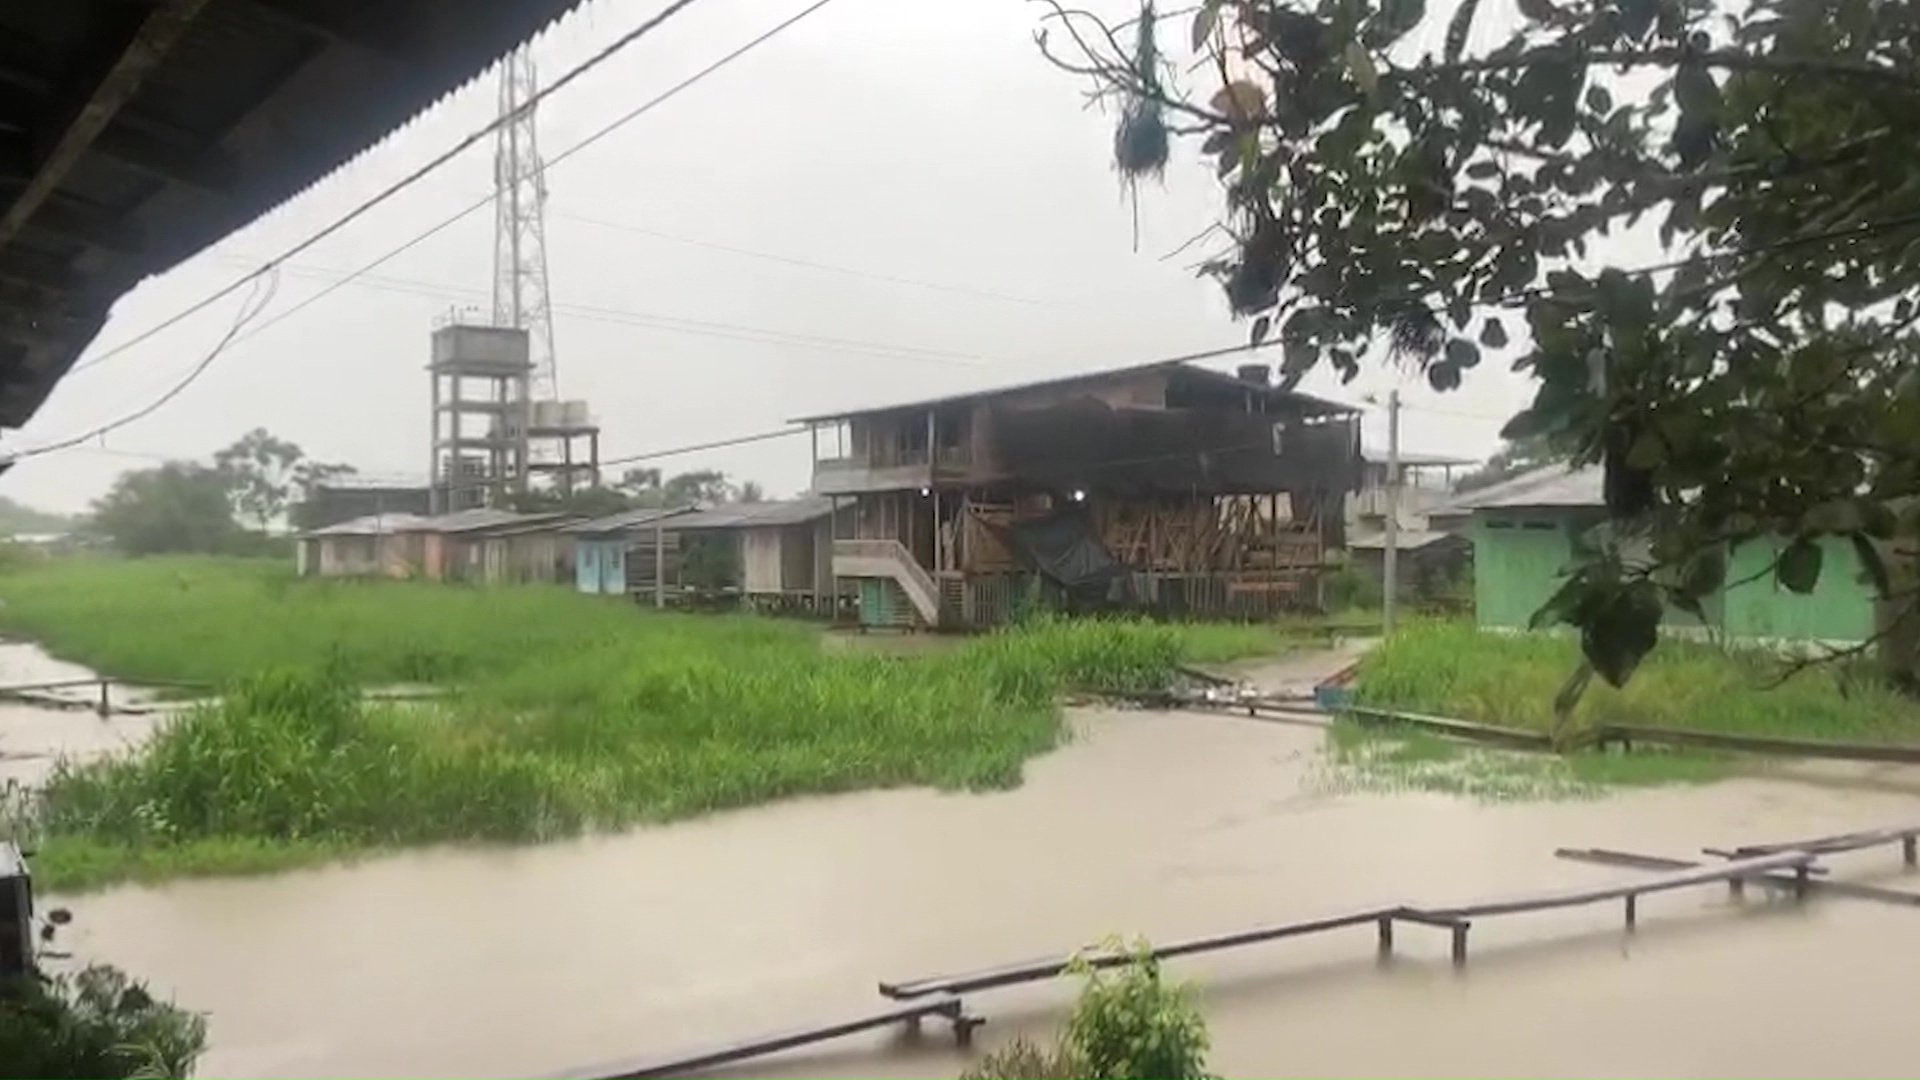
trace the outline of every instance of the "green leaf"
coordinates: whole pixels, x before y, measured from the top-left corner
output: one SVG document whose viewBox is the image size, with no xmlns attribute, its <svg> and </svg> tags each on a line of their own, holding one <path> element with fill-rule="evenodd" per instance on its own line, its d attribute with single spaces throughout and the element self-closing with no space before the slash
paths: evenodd
<svg viewBox="0 0 1920 1080">
<path fill-rule="evenodd" d="M 1462 381 L 1461 367 L 1451 361 L 1443 359 L 1435 362 L 1426 369 L 1430 387 L 1439 392 L 1449 392 L 1458 388 Z"/>
<path fill-rule="evenodd" d="M 1646 472 L 1660 467 L 1666 460 L 1668 447 L 1664 439 L 1656 429 L 1649 427 L 1640 432 L 1629 447 L 1626 458 L 1627 465 L 1637 471 Z"/>
<path fill-rule="evenodd" d="M 1617 9 L 1619 13 L 1621 30 L 1632 40 L 1643 40 L 1652 27 L 1658 12 L 1659 0 L 1617 0 Z"/>
<path fill-rule="evenodd" d="M 1781 554 L 1776 569 L 1776 577 L 1780 584 L 1791 592 L 1803 595 L 1811 593 L 1817 585 L 1822 570 L 1823 548 L 1811 537 L 1798 537 Z"/>
<path fill-rule="evenodd" d="M 1455 338 L 1448 342 L 1445 352 L 1446 362 L 1460 369 L 1470 369 L 1478 365 L 1480 358 L 1479 348 L 1470 340 L 1463 338 Z"/>
<path fill-rule="evenodd" d="M 1462 0 L 1451 19 L 1444 40 L 1445 61 L 1450 64 L 1458 62 L 1463 55 L 1480 0 Z"/>
<path fill-rule="evenodd" d="M 1881 555 L 1879 547 L 1872 538 L 1860 533 L 1855 533 L 1850 537 L 1857 558 L 1868 581 L 1873 585 L 1877 597 L 1884 599 L 1890 596 L 1892 588 L 1889 572 Z"/>
<path fill-rule="evenodd" d="M 1603 115 L 1610 114 L 1613 110 L 1613 100 L 1611 94 L 1605 87 L 1598 84 L 1593 84 L 1586 90 L 1585 99 L 1588 108 L 1595 113 Z"/>
<path fill-rule="evenodd" d="M 1466 170 L 1466 174 L 1470 179 L 1479 180 L 1488 180 L 1496 178 L 1500 173 L 1500 168 L 1496 163 L 1488 161 L 1480 161 L 1469 166 Z"/>
<path fill-rule="evenodd" d="M 1393 37 L 1397 38 L 1414 29 L 1425 18 L 1426 0 L 1385 0 L 1382 9 L 1383 20 L 1390 29 Z"/>
<path fill-rule="evenodd" d="M 1724 586 L 1727 569 L 1727 557 L 1724 549 L 1716 545 L 1698 551 L 1688 562 L 1683 572 L 1680 587 L 1681 593 L 1690 598 L 1703 598 L 1718 592 Z"/>
<path fill-rule="evenodd" d="M 1488 349 L 1500 349 L 1506 347 L 1509 342 L 1508 335 L 1501 320 L 1495 317 L 1489 317 L 1484 321 L 1480 336 L 1480 343 Z"/>
<path fill-rule="evenodd" d="M 1657 589 L 1649 582 L 1641 581 L 1615 591 L 1592 606 L 1582 627 L 1582 651 L 1598 675 L 1615 688 L 1624 686 L 1644 658 L 1657 644 L 1659 625 L 1663 614 Z"/>
<path fill-rule="evenodd" d="M 1251 332 L 1251 342 L 1255 345 L 1260 345 L 1266 340 L 1271 328 L 1271 315 L 1260 315 L 1253 324 Z"/>
<path fill-rule="evenodd" d="M 1345 61 L 1356 82 L 1368 97 L 1374 96 L 1378 90 L 1379 74 L 1372 58 L 1362 43 L 1357 40 L 1348 41 L 1345 51 Z"/>
<path fill-rule="evenodd" d="M 1318 352 L 1313 345 L 1305 341 L 1287 340 L 1283 347 L 1282 369 L 1289 373 L 1309 371 L 1318 359 Z"/>
<path fill-rule="evenodd" d="M 1192 46 L 1197 51 L 1203 49 L 1211 39 L 1217 26 L 1220 13 L 1224 0 L 1203 0 L 1192 24 Z"/>
</svg>

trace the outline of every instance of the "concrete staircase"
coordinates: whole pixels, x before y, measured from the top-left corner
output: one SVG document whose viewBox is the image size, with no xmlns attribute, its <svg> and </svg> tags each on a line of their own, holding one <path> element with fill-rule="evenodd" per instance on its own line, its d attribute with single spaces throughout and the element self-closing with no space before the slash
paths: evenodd
<svg viewBox="0 0 1920 1080">
<path fill-rule="evenodd" d="M 896 584 L 924 626 L 930 627 L 940 626 L 941 604 L 940 589 L 930 574 L 914 560 L 910 552 L 897 540 L 835 540 L 833 547 L 833 574 L 840 578 L 875 578 L 889 580 Z"/>
</svg>

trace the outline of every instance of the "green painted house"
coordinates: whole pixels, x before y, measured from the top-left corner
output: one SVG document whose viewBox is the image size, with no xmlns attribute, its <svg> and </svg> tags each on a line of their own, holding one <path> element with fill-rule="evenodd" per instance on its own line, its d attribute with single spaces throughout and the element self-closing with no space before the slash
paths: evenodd
<svg viewBox="0 0 1920 1080">
<path fill-rule="evenodd" d="M 1434 517 L 1464 531 L 1473 546 L 1476 618 L 1481 627 L 1525 629 L 1534 614 L 1560 586 L 1562 573 L 1572 559 L 1574 538 L 1605 517 L 1601 469 L 1553 466 L 1531 471 L 1462 496 Z M 1705 601 L 1706 626 L 1732 639 L 1798 642 L 1857 643 L 1872 636 L 1875 598 L 1850 543 L 1842 537 L 1825 540 L 1823 570 L 1815 591 L 1803 596 L 1780 587 L 1770 569 L 1782 542 L 1752 541 L 1737 547 L 1729 557 L 1728 587 Z M 1667 625 L 1675 631 L 1702 627 L 1701 619 L 1678 610 L 1668 612 Z"/>
</svg>

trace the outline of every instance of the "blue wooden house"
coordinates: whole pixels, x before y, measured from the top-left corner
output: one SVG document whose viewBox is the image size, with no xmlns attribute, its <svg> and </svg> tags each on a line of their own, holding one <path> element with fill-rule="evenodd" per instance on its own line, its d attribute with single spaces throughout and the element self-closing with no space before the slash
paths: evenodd
<svg viewBox="0 0 1920 1080">
<path fill-rule="evenodd" d="M 658 527 L 666 520 L 690 512 L 690 506 L 633 510 L 567 527 L 575 541 L 575 578 L 578 591 L 589 594 L 624 595 L 652 587 L 654 572 L 652 556 L 657 540 Z"/>
</svg>

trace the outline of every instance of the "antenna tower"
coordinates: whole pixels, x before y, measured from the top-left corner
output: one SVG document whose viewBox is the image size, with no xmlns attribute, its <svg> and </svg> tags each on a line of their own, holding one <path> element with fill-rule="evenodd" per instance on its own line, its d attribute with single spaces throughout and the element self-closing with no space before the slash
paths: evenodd
<svg viewBox="0 0 1920 1080">
<path fill-rule="evenodd" d="M 543 163 L 538 150 L 536 130 L 536 72 L 529 46 L 521 45 L 502 63 L 498 105 L 500 117 L 508 119 L 496 134 L 495 180 L 496 219 L 493 288 L 493 321 L 496 326 L 527 330 L 532 367 L 530 393 L 533 402 L 554 401 L 558 398 L 557 375 L 547 263 L 544 211 L 547 195 Z"/>
</svg>

